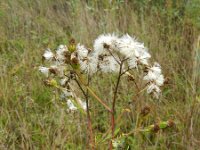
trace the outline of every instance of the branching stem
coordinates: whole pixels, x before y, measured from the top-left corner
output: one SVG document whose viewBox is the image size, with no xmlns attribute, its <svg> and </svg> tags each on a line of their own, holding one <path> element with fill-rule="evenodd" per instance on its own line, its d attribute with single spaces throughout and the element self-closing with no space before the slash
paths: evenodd
<svg viewBox="0 0 200 150">
<path fill-rule="evenodd" d="M 95 148 L 95 144 L 93 132 L 92 127 L 92 123 L 90 114 L 89 109 L 89 93 L 87 88 L 86 93 L 86 98 L 85 96 L 86 100 L 86 105 L 87 117 L 88 121 L 89 135 L 90 135 L 89 139 L 90 143 L 89 141 L 92 150 L 96 149 Z M 87 79 L 87 86 L 89 86 L 90 81 L 90 77 L 88 74 Z"/>
<path fill-rule="evenodd" d="M 120 66 L 120 67 L 117 80 L 115 88 L 114 93 L 112 104 L 112 108 L 111 119 L 111 126 L 112 134 L 112 138 L 110 142 L 110 150 L 114 149 L 113 148 L 112 145 L 112 141 L 114 138 L 115 124 L 115 105 L 117 97 L 118 89 L 119 89 L 119 85 L 121 77 L 123 74 L 122 73 L 123 61 L 121 61 Z"/>
<path fill-rule="evenodd" d="M 86 104 L 87 120 L 89 132 L 89 145 L 90 143 L 89 148 L 90 146 L 92 150 L 96 149 L 95 148 L 95 143 L 93 134 L 92 125 L 91 118 L 89 110 L 89 93 L 87 88 L 86 93 L 84 90 L 78 80 L 75 78 L 75 80 L 80 89 L 85 97 L 86 103 Z M 90 78 L 88 74 L 87 81 L 87 86 L 89 86 L 90 80 Z"/>
<path fill-rule="evenodd" d="M 104 101 L 98 97 L 92 89 L 86 84 L 81 80 L 80 81 L 79 85 L 81 82 L 81 84 L 85 86 L 85 87 L 92 96 L 99 102 L 111 113 L 112 113 L 112 111 Z M 78 77 L 79 77 L 79 76 L 78 75 Z"/>
</svg>

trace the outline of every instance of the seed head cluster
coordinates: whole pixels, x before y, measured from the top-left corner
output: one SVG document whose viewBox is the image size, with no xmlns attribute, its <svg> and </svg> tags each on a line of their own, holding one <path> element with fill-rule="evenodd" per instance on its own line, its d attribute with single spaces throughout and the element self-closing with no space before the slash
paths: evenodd
<svg viewBox="0 0 200 150">
<path fill-rule="evenodd" d="M 60 45 L 54 52 L 49 49 L 45 50 L 42 58 L 51 63 L 49 67 L 40 66 L 39 70 L 48 78 L 56 77 L 59 78 L 59 84 L 62 88 L 63 93 L 62 97 L 66 98 L 69 109 L 73 110 L 77 110 L 77 108 L 70 99 L 75 97 L 72 91 L 72 87 L 70 83 L 76 76 L 74 72 L 78 72 L 81 74 L 87 74 L 92 77 L 96 72 L 109 73 L 118 73 L 121 65 L 124 72 L 134 70 L 142 69 L 144 73 L 143 79 L 146 83 L 147 87 L 146 88 L 148 94 L 152 94 L 154 97 L 159 98 L 161 92 L 160 88 L 164 82 L 164 78 L 162 74 L 161 67 L 156 61 L 153 65 L 150 64 L 150 60 L 151 56 L 144 44 L 140 42 L 135 38 L 132 37 L 127 34 L 122 36 L 121 37 L 115 34 L 102 34 L 94 41 L 93 50 L 89 49 L 79 43 L 76 45 L 75 40 L 71 40 L 68 45 Z M 79 103 L 82 108 L 85 109 L 85 103 L 79 99 Z"/>
</svg>

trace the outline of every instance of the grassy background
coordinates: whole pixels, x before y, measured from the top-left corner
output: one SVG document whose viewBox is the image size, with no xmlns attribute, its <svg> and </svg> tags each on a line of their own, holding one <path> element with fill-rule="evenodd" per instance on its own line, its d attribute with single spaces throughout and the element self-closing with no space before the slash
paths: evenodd
<svg viewBox="0 0 200 150">
<path fill-rule="evenodd" d="M 147 119 L 144 121 L 144 125 L 150 125 L 157 121 L 172 119 L 177 123 L 177 129 L 172 131 L 159 132 L 154 136 L 153 140 L 145 139 L 138 135 L 130 136 L 129 144 L 132 148 L 139 149 L 197 149 L 200 145 L 200 112 L 199 108 L 200 104 L 200 36 L 199 32 L 200 28 L 200 0 L 136 0 L 130 1 L 126 0 L 106 1 L 73 0 L 69 1 L 61 0 L 32 0 L 28 1 L 24 0 L 1 0 L 0 3 L 0 149 L 87 149 L 86 126 L 86 121 L 85 117 L 79 114 L 67 114 L 65 105 L 61 104 L 51 88 L 44 86 L 42 82 L 43 78 L 38 72 L 37 67 L 42 64 L 41 55 L 46 47 L 55 48 L 60 44 L 66 44 L 71 37 L 91 48 L 93 41 L 100 33 L 115 32 L 121 34 L 128 33 L 135 36 L 149 48 L 154 60 L 158 61 L 161 65 L 165 76 L 169 79 L 169 83 L 163 89 L 163 95 L 161 101 L 154 100 L 143 94 L 137 97 L 133 97 L 135 90 L 133 83 L 129 82 L 124 78 L 120 85 L 121 93 L 117 102 L 117 111 L 118 115 L 124 108 L 129 108 L 132 112 L 124 114 L 123 118 L 118 124 L 120 131 L 125 133 L 134 129 L 136 125 L 136 121 L 142 108 L 148 104 L 151 108 L 151 112 Z M 95 129 L 96 139 L 99 142 L 98 149 L 107 149 L 107 142 L 100 142 L 102 138 L 108 127 L 109 118 L 105 117 L 109 114 L 98 104 L 92 103 L 93 128 Z M 92 86 L 100 97 L 108 102 L 112 95 L 111 92 L 113 87 L 109 85 L 114 82 L 115 76 L 110 75 L 108 79 L 104 79 L 102 75 L 98 75 L 103 79 L 98 81 L 98 77 L 94 78 Z"/>
</svg>

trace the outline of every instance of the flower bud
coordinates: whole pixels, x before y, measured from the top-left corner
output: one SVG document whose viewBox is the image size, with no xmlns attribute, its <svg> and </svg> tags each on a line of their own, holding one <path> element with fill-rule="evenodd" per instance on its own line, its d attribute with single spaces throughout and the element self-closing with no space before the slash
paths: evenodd
<svg viewBox="0 0 200 150">
<path fill-rule="evenodd" d="M 53 87 L 57 86 L 57 81 L 54 79 L 48 79 L 44 81 L 44 84 L 48 86 L 55 86 Z"/>
<path fill-rule="evenodd" d="M 74 52 L 76 49 L 75 40 L 72 38 L 69 43 L 68 49 L 70 52 Z"/>
</svg>

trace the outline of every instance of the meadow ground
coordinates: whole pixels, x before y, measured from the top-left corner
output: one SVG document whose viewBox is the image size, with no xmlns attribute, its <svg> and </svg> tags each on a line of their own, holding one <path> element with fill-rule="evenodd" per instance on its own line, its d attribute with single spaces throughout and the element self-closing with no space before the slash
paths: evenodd
<svg viewBox="0 0 200 150">
<path fill-rule="evenodd" d="M 176 124 L 175 128 L 163 131 L 144 137 L 139 134 L 130 135 L 126 141 L 128 146 L 133 149 L 158 149 L 162 150 L 167 149 L 199 149 L 200 145 L 200 34 L 200 0 L 182 0 L 178 1 L 170 0 L 161 1 L 151 0 L 115 0 L 106 1 L 73 0 L 69 1 L 61 0 L 56 1 L 50 0 L 1 0 L 0 3 L 0 149 L 88 149 L 87 124 L 85 116 L 79 113 L 67 113 L 66 108 L 66 104 L 60 102 L 54 91 L 51 87 L 46 87 L 42 82 L 44 78 L 38 71 L 38 67 L 43 63 L 41 58 L 45 48 L 49 47 L 53 49 L 60 44 L 67 44 L 71 37 L 75 38 L 77 42 L 83 43 L 88 47 L 92 48 L 93 41 L 99 34 L 106 33 L 116 33 L 121 34 L 128 33 L 133 36 L 135 36 L 148 47 L 153 59 L 159 62 L 163 69 L 163 74 L 168 78 L 168 83 L 163 88 L 162 98 L 159 101 L 151 98 L 144 93 L 134 97 L 136 92 L 132 82 L 128 82 L 125 77 L 120 84 L 120 95 L 117 100 L 117 114 L 120 114 L 125 108 L 131 111 L 124 113 L 122 119 L 118 122 L 117 127 L 120 133 L 126 133 L 131 131 L 136 128 L 136 123 L 142 109 L 148 105 L 150 108 L 150 113 L 147 118 L 143 119 L 143 125 L 147 126 L 160 121 L 165 121 L 172 119 Z M 108 141 L 105 133 L 109 127 L 109 119 L 107 111 L 98 103 L 91 98 L 91 110 L 93 126 L 96 142 L 96 149 L 108 149 Z M 106 79 L 99 73 L 92 81 L 92 87 L 100 97 L 109 103 L 112 96 L 112 84 L 116 78 L 113 74 Z"/>
</svg>

